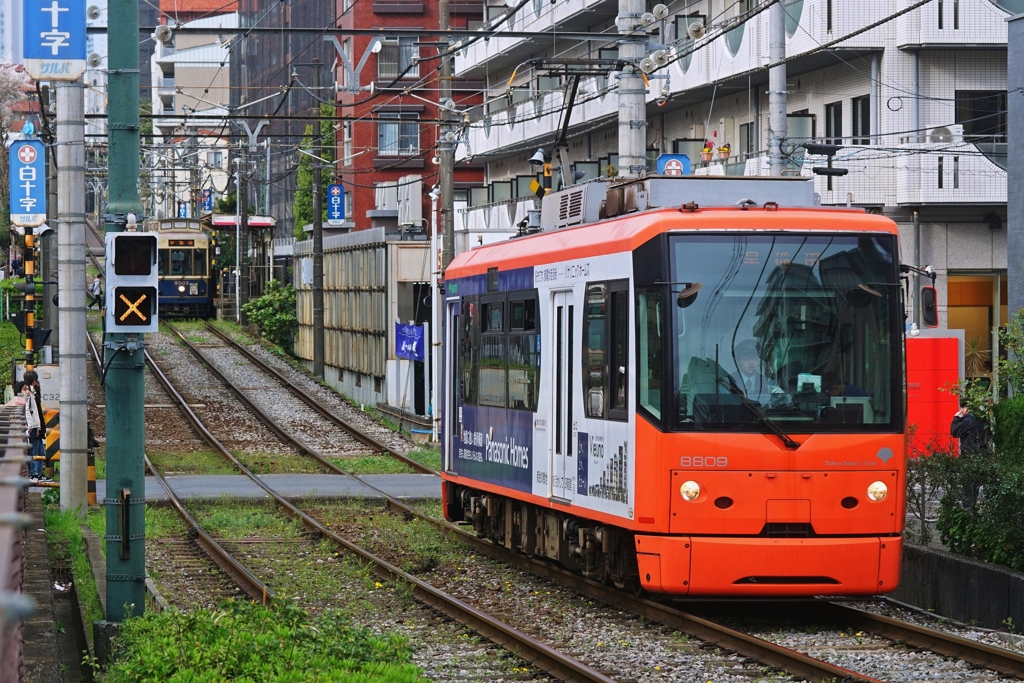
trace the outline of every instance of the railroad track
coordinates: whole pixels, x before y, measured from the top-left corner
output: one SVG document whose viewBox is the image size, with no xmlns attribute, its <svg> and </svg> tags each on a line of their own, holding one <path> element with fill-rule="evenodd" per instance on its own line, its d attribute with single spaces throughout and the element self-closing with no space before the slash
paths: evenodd
<svg viewBox="0 0 1024 683">
<path fill-rule="evenodd" d="M 846 669 L 657 601 L 639 598 L 584 578 L 545 562 L 509 551 L 477 537 L 461 528 L 425 514 L 328 462 L 325 466 L 334 472 L 351 476 L 383 497 L 391 509 L 404 515 L 418 518 L 456 535 L 488 557 L 543 577 L 614 607 L 628 611 L 736 653 L 815 681 L 843 680 L 856 681 L 873 681 L 877 679 Z M 836 603 L 821 601 L 801 604 L 802 609 L 809 607 L 821 616 L 896 642 L 962 660 L 976 667 L 983 667 L 1005 675 L 1024 678 L 1024 655 L 958 636 Z M 298 396 L 305 393 L 235 341 L 206 323 L 216 336 L 241 352 L 250 362 L 288 387 Z M 199 359 L 202 353 L 176 330 L 182 340 Z M 263 411 L 251 406 L 262 420 L 272 420 Z M 304 401 L 320 413 L 320 406 Z M 214 370 L 227 385 L 232 383 Z"/>
<path fill-rule="evenodd" d="M 188 527 L 190 535 L 215 565 L 231 578 L 250 598 L 263 604 L 268 604 L 274 599 L 274 593 L 246 567 L 229 553 L 220 543 L 207 533 L 186 509 L 176 494 L 148 457 L 144 455 L 145 465 L 164 490 L 172 506 Z M 103 363 L 91 335 L 87 334 L 91 357 L 98 374 L 102 374 Z"/>
<path fill-rule="evenodd" d="M 378 576 L 391 581 L 404 581 L 411 585 L 413 596 L 423 603 L 445 614 L 490 640 L 502 646 L 560 680 L 569 681 L 612 683 L 613 679 L 581 662 L 550 647 L 487 613 L 472 606 L 404 571 L 336 533 L 288 500 L 257 476 L 227 449 L 224 445 L 205 425 L 155 361 L 147 353 L 147 362 L 154 375 L 196 429 L 215 451 L 269 495 L 282 510 L 299 521 L 312 532 L 330 540 L 356 556 L 369 565 Z M 330 471 L 341 475 L 345 472 L 281 430 L 280 435 Z M 235 393 L 250 409 L 269 420 L 259 408 L 242 397 L 242 393 L 236 389 Z M 226 384 L 231 385 L 211 364 L 201 358 L 201 353 L 199 358 Z M 349 475 L 381 494 L 385 494 L 354 475 Z M 277 434 L 280 426 L 267 424 Z M 189 340 L 182 338 L 187 345 Z"/>
</svg>

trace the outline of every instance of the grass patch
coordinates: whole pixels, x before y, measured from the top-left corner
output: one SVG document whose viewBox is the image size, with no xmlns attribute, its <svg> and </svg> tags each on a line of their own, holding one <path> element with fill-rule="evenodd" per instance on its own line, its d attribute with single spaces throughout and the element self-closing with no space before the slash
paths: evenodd
<svg viewBox="0 0 1024 683">
<path fill-rule="evenodd" d="M 116 660 L 105 679 L 109 683 L 136 681 L 208 681 L 241 680 L 273 683 L 346 681 L 350 683 L 412 683 L 426 680 L 419 669 L 410 663 L 411 653 L 405 638 L 395 633 L 374 634 L 368 629 L 353 626 L 348 620 L 332 611 L 313 617 L 286 601 L 269 608 L 242 601 L 230 601 L 217 610 L 199 610 L 187 614 L 172 610 L 128 620 L 118 641 L 119 649 Z"/>
<path fill-rule="evenodd" d="M 255 474 L 266 474 L 299 473 L 306 474 L 323 472 L 320 466 L 311 458 L 302 456 L 272 453 L 237 451 L 231 452 Z"/>
<path fill-rule="evenodd" d="M 218 453 L 211 451 L 197 451 L 185 453 L 175 452 L 155 452 L 149 451 L 148 455 L 151 461 L 165 476 L 171 474 L 185 475 L 204 474 L 237 474 L 237 470 Z"/>
<path fill-rule="evenodd" d="M 417 519 L 406 521 L 402 516 L 391 513 L 378 503 L 367 503 L 355 500 L 325 501 L 318 506 L 318 515 L 323 519 L 344 520 L 344 524 L 370 532 L 361 534 L 363 543 L 373 552 L 393 554 L 396 548 L 401 548 L 401 556 L 396 561 L 399 567 L 412 574 L 426 573 L 441 565 L 457 563 L 467 556 L 467 547 L 455 538 L 424 521 Z M 438 502 L 435 507 L 436 513 L 440 515 L 440 506 Z M 428 506 L 418 506 L 426 512 Z M 435 514 L 433 509 L 427 514 Z"/>
<path fill-rule="evenodd" d="M 86 328 L 88 333 L 96 335 L 100 334 L 103 330 L 102 326 L 103 326 L 102 318 L 99 311 L 93 312 L 87 311 Z"/>
<path fill-rule="evenodd" d="M 81 520 L 73 510 L 63 512 L 49 505 L 45 512 L 46 537 L 51 566 L 70 566 L 78 593 L 86 612 L 84 616 L 87 624 L 104 618 L 96 585 L 88 559 L 81 527 Z"/>
<path fill-rule="evenodd" d="M 265 537 L 298 538 L 302 533 L 302 526 L 297 522 L 287 518 L 273 506 L 245 501 L 226 501 L 200 505 L 189 510 L 205 530 L 231 540 Z"/>
<path fill-rule="evenodd" d="M 237 322 L 224 320 L 210 321 L 212 325 L 220 331 L 226 334 L 235 341 L 242 344 L 251 345 L 257 343 L 256 338 L 238 326 Z"/>
<path fill-rule="evenodd" d="M 334 458 L 329 460 L 347 472 L 354 474 L 397 474 L 414 473 L 413 469 L 404 463 L 390 456 L 373 455 L 350 458 Z"/>
<path fill-rule="evenodd" d="M 441 470 L 441 453 L 438 447 L 420 446 L 407 453 L 407 456 L 437 471 Z"/>
<path fill-rule="evenodd" d="M 96 479 L 101 480 L 106 479 L 105 442 L 94 448 L 95 460 L 94 458 Z"/>
</svg>

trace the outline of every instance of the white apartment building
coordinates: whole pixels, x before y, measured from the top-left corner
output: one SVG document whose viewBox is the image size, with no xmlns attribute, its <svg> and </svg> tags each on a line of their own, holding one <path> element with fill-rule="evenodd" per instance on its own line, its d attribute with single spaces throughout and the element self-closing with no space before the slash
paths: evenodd
<svg viewBox="0 0 1024 683">
<path fill-rule="evenodd" d="M 155 50 L 150 62 L 152 84 L 153 144 L 143 148 L 147 150 L 147 169 L 144 173 L 143 201 L 148 203 L 148 215 L 159 218 L 176 216 L 183 204 L 190 218 L 202 213 L 196 197 L 205 189 L 213 190 L 214 201 L 226 194 L 229 183 L 229 127 L 226 119 L 217 118 L 227 115 L 230 101 L 230 53 L 227 47 L 238 26 L 238 14 L 231 12 L 186 22 L 183 27 L 223 28 L 221 35 L 174 34 L 168 42 L 155 41 Z"/>
<path fill-rule="evenodd" d="M 788 174 L 811 175 L 811 166 L 825 166 L 825 158 L 809 156 L 800 144 L 812 140 L 843 145 L 832 163 L 850 172 L 842 178 L 813 177 L 822 205 L 853 205 L 892 217 L 900 226 L 903 263 L 929 264 L 936 270 L 942 326 L 961 330 L 988 351 L 992 328 L 1006 323 L 1006 17 L 1024 11 L 1024 0 L 936 0 L 822 51 L 817 48 L 910 7 L 912 0 L 783 0 L 786 12 Z M 580 31 L 609 34 L 608 43 L 495 37 L 470 45 L 456 61 L 456 77 L 486 80 L 488 105 L 475 113 L 467 135 L 472 161 L 486 163 L 486 186 L 470 192 L 469 205 L 456 212 L 462 248 L 508 236 L 533 204 L 529 159 L 539 146 L 551 151 L 567 94 L 567 77 L 528 64 L 531 58 L 615 58 L 617 0 L 534 0 L 503 26 L 520 31 Z M 757 8 L 757 0 L 702 0 L 661 2 L 669 6 L 669 17 L 650 26 L 650 40 L 669 46 L 670 63 L 648 75 L 647 144 L 650 169 L 660 153 L 687 153 L 697 174 L 768 174 L 768 11 L 759 14 L 681 59 L 679 53 L 695 45 L 686 27 L 700 22 L 712 36 L 721 22 Z M 583 76 L 567 134 L 571 160 L 588 178 L 618 171 L 616 73 Z M 503 0 L 488 0 L 488 20 L 503 14 Z M 705 140 L 715 143 L 710 164 L 699 161 Z M 727 142 L 731 152 L 726 160 L 717 151 Z"/>
<path fill-rule="evenodd" d="M 0 0 L 0 62 L 19 63 L 23 62 L 22 31 L 22 0 Z"/>
</svg>

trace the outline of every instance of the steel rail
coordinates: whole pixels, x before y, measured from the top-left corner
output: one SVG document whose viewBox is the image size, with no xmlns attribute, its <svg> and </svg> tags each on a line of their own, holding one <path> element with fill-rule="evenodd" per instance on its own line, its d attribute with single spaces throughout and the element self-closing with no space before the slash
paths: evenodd
<svg viewBox="0 0 1024 683">
<path fill-rule="evenodd" d="M 274 599 L 274 592 L 255 576 L 251 571 L 235 558 L 207 533 L 185 508 L 183 504 L 166 480 L 160 474 L 145 454 L 144 461 L 146 466 L 167 494 L 169 501 L 179 515 L 196 535 L 195 541 L 211 560 L 254 600 L 266 605 Z M 93 362 L 98 372 L 102 372 L 102 363 L 91 335 L 87 333 L 87 337 Z"/>
<path fill-rule="evenodd" d="M 390 508 L 404 515 L 414 516 L 455 534 L 477 547 L 481 552 L 499 561 L 510 564 L 542 576 L 620 609 L 631 611 L 711 643 L 757 660 L 761 663 L 782 668 L 793 674 L 807 677 L 815 681 L 842 680 L 876 683 L 880 681 L 808 656 L 798 652 L 652 601 L 637 598 L 534 558 L 513 552 L 477 537 L 454 525 L 417 511 L 391 495 L 321 458 L 317 461 L 337 473 L 347 475 L 376 492 L 386 500 Z M 240 391 L 222 374 L 218 372 L 202 354 L 179 330 L 168 324 L 193 354 L 238 395 Z M 288 435 L 264 412 L 247 400 L 242 399 L 253 412 L 293 444 L 298 442 Z M 304 447 L 309 454 L 316 458 L 315 453 Z"/>
<path fill-rule="evenodd" d="M 1015 652 L 912 623 L 873 613 L 847 605 L 828 603 L 828 609 L 834 613 L 836 618 L 857 628 L 880 636 L 947 656 L 951 656 L 1016 678 L 1024 678 L 1024 655 Z"/>
<path fill-rule="evenodd" d="M 265 492 L 286 512 L 302 522 L 307 528 L 327 538 L 371 564 L 375 573 L 388 580 L 403 580 L 413 585 L 413 595 L 422 602 L 435 608 L 563 681 L 586 683 L 614 683 L 614 680 L 581 662 L 552 648 L 517 629 L 421 580 L 337 534 L 293 504 L 253 473 L 226 448 L 206 427 L 148 353 L 147 361 L 161 383 L 178 403 L 179 407 L 202 436 L 216 451 Z"/>
<path fill-rule="evenodd" d="M 207 329 L 219 338 L 241 353 L 261 370 L 289 388 L 296 396 L 326 419 L 347 432 L 355 438 L 378 452 L 386 453 L 406 464 L 418 472 L 429 474 L 440 475 L 437 471 L 396 450 L 385 445 L 352 425 L 323 406 L 307 393 L 242 345 L 214 326 L 209 321 L 205 321 Z"/>
</svg>

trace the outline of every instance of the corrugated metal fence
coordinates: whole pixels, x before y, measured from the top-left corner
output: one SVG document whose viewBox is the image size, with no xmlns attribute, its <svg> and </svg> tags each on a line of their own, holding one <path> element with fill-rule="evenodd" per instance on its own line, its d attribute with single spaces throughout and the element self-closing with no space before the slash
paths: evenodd
<svg viewBox="0 0 1024 683">
<path fill-rule="evenodd" d="M 324 238 L 325 364 L 379 378 L 384 378 L 387 339 L 386 308 L 386 249 L 384 228 L 374 229 Z M 299 327 L 295 349 L 298 357 L 312 361 L 313 355 L 312 317 L 313 313 L 311 284 L 304 277 L 297 287 L 297 312 Z M 295 259 L 312 258 L 312 240 L 308 240 L 294 244 Z"/>
<path fill-rule="evenodd" d="M 25 492 L 17 483 L 22 473 L 27 444 L 23 408 L 9 406 L 0 411 L 0 436 L 5 442 L 0 451 L 0 478 L 6 483 L 0 487 L 0 512 L 8 521 L 0 525 L 0 683 L 16 683 L 21 680 L 22 652 L 22 619 L 32 603 L 23 593 L 24 568 L 23 563 L 23 533 L 14 515 L 24 510 Z"/>
</svg>

